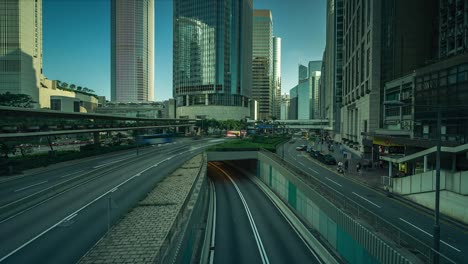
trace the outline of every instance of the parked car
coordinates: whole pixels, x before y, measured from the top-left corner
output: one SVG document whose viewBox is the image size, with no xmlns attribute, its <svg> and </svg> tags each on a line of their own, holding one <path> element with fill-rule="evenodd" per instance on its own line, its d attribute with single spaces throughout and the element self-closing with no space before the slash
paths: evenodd
<svg viewBox="0 0 468 264">
<path fill-rule="evenodd" d="M 318 159 L 318 155 L 320 152 L 316 150 L 311 149 L 310 152 L 310 156 L 315 159 Z"/>
<path fill-rule="evenodd" d="M 325 163 L 325 155 L 322 153 L 318 151 L 317 150 L 317 155 L 316 153 L 317 158 L 320 162 Z"/>
<path fill-rule="evenodd" d="M 323 155 L 323 163 L 324 163 L 328 165 L 336 165 L 337 163 L 335 158 L 331 155 L 329 154 L 325 154 L 327 155 Z"/>
<path fill-rule="evenodd" d="M 307 149 L 307 146 L 305 145 L 301 145 L 295 148 L 297 149 L 295 150 L 299 151 L 303 151 Z"/>
</svg>

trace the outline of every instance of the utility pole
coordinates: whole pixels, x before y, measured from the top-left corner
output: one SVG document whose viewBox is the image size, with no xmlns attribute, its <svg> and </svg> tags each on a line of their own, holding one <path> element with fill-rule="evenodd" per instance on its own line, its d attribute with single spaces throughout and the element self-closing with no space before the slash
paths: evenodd
<svg viewBox="0 0 468 264">
<path fill-rule="evenodd" d="M 440 256 L 439 257 L 440 245 L 440 207 L 439 209 L 440 201 L 440 176 L 441 142 L 441 108 L 439 105 L 437 108 L 437 140 L 436 163 L 436 178 L 435 201 L 435 214 L 434 235 L 433 247 L 434 249 L 434 259 L 433 263 L 438 264 Z"/>
</svg>

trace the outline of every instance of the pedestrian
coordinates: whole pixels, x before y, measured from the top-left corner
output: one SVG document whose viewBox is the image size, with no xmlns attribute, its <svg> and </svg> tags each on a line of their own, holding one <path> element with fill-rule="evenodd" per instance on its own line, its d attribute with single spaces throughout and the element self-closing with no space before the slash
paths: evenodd
<svg viewBox="0 0 468 264">
<path fill-rule="evenodd" d="M 361 168 L 361 164 L 359 161 L 356 166 L 356 169 L 358 173 L 359 173 L 359 172 Z"/>
</svg>

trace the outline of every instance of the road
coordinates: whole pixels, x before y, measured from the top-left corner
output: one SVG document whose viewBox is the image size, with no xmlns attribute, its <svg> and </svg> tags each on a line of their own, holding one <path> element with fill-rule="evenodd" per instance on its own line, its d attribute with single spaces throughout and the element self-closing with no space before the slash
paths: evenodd
<svg viewBox="0 0 468 264">
<path fill-rule="evenodd" d="M 209 164 L 208 173 L 215 186 L 216 198 L 216 211 L 214 261 L 214 263 L 316 263 L 322 263 L 307 246 L 265 194 L 246 176 L 230 167 L 218 162 Z"/>
<path fill-rule="evenodd" d="M 344 195 L 356 202 L 420 240 L 431 246 L 433 245 L 433 237 L 432 237 L 434 221 L 432 216 L 415 207 L 388 197 L 382 193 L 362 185 L 338 174 L 333 168 L 327 167 L 316 160 L 311 158 L 306 152 L 296 151 L 295 147 L 302 144 L 307 144 L 307 142 L 302 140 L 297 140 L 295 144 L 284 144 L 284 159 L 307 174 L 324 182 L 331 188 Z M 449 257 L 458 263 L 463 263 L 468 257 L 468 230 L 462 228 L 443 221 L 441 223 L 441 244 L 440 242 L 441 253 Z"/>
<path fill-rule="evenodd" d="M 2 188 L 2 203 L 10 195 L 17 198 L 24 192 L 38 191 L 35 188 L 47 188 L 47 184 L 51 184 L 65 177 L 75 177 L 87 171 L 91 173 L 101 173 L 101 176 L 89 182 L 74 188 L 56 197 L 36 206 L 0 223 L 0 262 L 9 263 L 74 263 L 92 247 L 105 233 L 108 227 L 108 222 L 113 223 L 122 215 L 130 209 L 165 176 L 169 174 L 184 162 L 202 151 L 204 147 L 210 144 L 210 140 L 200 140 L 156 148 L 147 148 L 137 158 L 134 153 L 126 152 L 89 159 L 84 162 L 77 162 L 65 166 L 44 171 L 0 184 Z M 15 192 L 21 186 L 32 183 L 31 179 L 49 182 Z"/>
</svg>

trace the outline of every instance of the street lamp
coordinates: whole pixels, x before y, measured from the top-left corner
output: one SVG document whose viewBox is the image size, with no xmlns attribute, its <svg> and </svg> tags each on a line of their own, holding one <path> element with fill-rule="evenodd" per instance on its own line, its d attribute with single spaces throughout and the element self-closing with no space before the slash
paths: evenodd
<svg viewBox="0 0 468 264">
<path fill-rule="evenodd" d="M 430 107 L 437 108 L 437 121 L 436 136 L 437 140 L 436 155 L 436 176 L 435 199 L 435 220 L 433 228 L 434 238 L 433 242 L 433 246 L 435 253 L 433 257 L 433 263 L 439 263 L 440 237 L 440 178 L 441 140 L 441 105 L 415 105 L 413 106 Z M 411 105 L 413 104 L 406 104 L 400 101 L 385 101 L 383 105 L 394 105 L 400 107 L 400 125 L 402 120 L 402 107 Z M 390 179 L 393 175 L 389 175 Z M 384 114 L 386 109 L 384 107 Z"/>
</svg>

